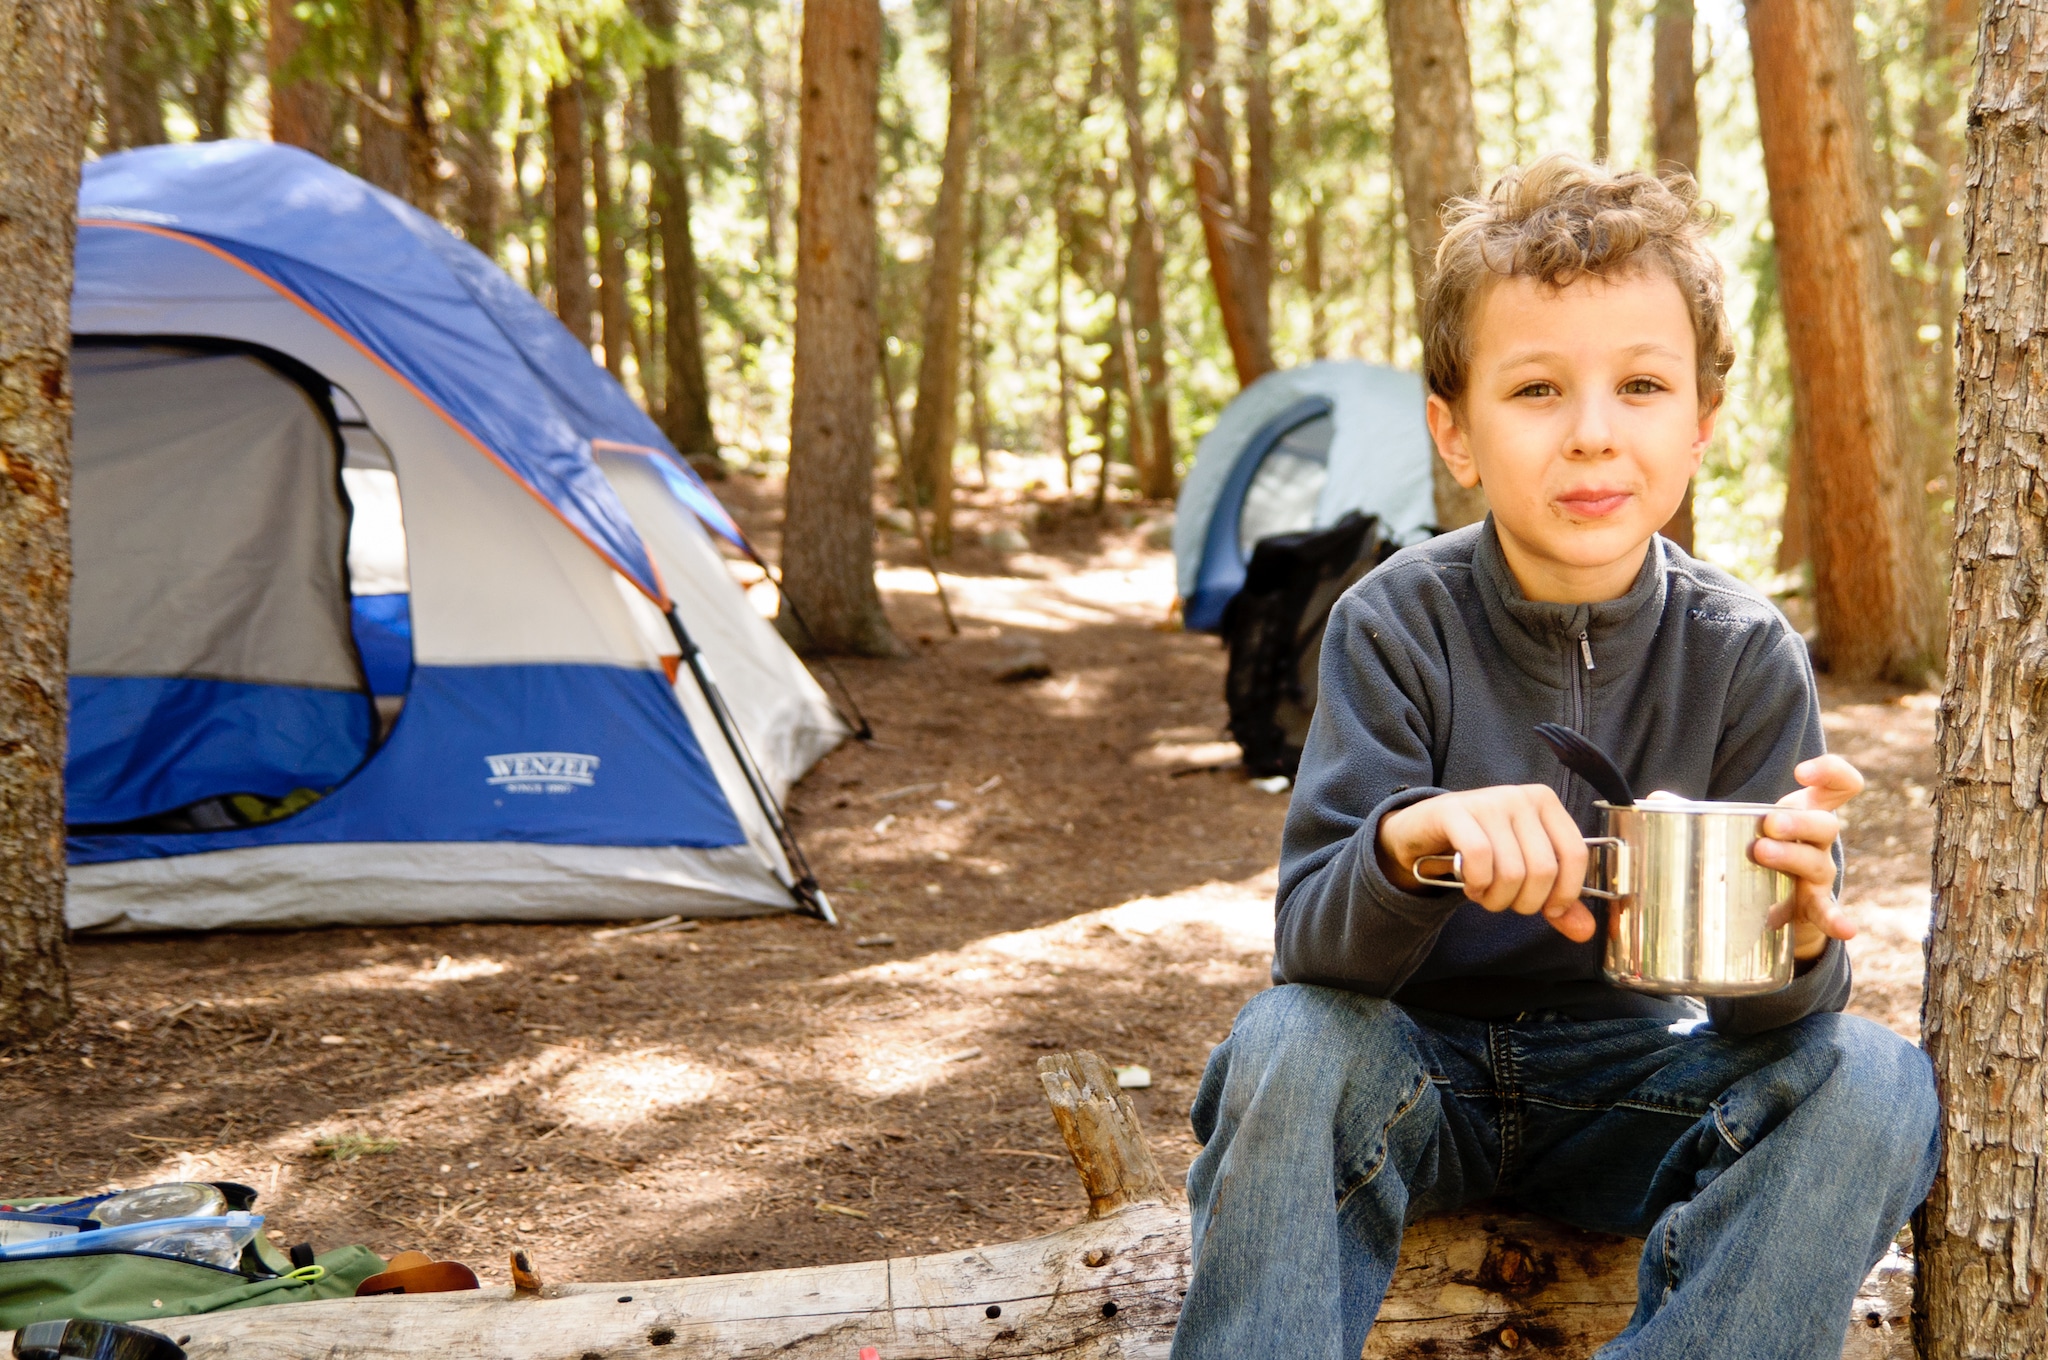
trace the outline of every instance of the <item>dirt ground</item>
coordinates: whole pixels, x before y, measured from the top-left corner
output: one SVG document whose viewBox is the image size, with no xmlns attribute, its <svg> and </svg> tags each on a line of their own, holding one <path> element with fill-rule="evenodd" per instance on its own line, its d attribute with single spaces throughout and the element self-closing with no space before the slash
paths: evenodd
<svg viewBox="0 0 2048 1360">
<path fill-rule="evenodd" d="M 879 738 L 829 756 L 793 793 L 791 816 L 846 926 L 772 917 L 597 941 L 590 926 L 476 926 L 79 940 L 73 949 L 78 1019 L 49 1042 L 0 1053 L 0 1194 L 66 1193 L 192 1177 L 252 1183 L 280 1241 L 429 1248 L 502 1283 L 509 1248 L 524 1245 L 553 1279 L 630 1279 L 824 1263 L 1011 1240 L 1081 1219 L 1085 1205 L 1042 1100 L 1033 1064 L 1043 1051 L 1081 1046 L 1152 1073 L 1136 1103 L 1167 1174 L 1180 1176 L 1195 1150 L 1184 1116 L 1206 1054 L 1267 975 L 1277 843 L 1287 799 L 1246 782 L 1225 733 L 1218 643 L 1164 626 L 1173 589 L 1162 507 L 1114 506 L 1106 523 L 1035 490 L 974 494 L 946 580 L 963 632 L 949 637 L 910 542 L 890 534 L 881 579 L 906 659 L 839 663 Z M 1917 1036 L 1931 818 L 1933 695 L 1827 688 L 1827 735 L 1871 777 L 1849 830 L 1858 1010 Z M 720 490 L 772 550 L 777 487 L 742 477 Z M 1026 640 L 1042 645 L 1053 674 L 1025 684 L 998 684 L 990 667 Z M 978 536 L 999 526 L 1023 526 L 1032 550 L 997 555 Z"/>
</svg>

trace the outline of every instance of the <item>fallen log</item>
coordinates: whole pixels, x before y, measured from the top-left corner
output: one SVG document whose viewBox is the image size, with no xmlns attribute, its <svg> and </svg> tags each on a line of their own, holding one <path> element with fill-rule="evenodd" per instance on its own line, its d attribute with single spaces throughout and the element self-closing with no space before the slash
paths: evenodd
<svg viewBox="0 0 2048 1360">
<path fill-rule="evenodd" d="M 595 1360 L 675 1355 L 723 1360 L 849 1360 L 870 1346 L 885 1360 L 1166 1360 L 1189 1269 L 1189 1217 L 1146 1147 L 1133 1105 L 1095 1054 L 1083 1052 L 1042 1059 L 1040 1076 L 1091 1203 L 1089 1221 L 1039 1237 L 951 1253 L 747 1274 L 609 1284 L 566 1284 L 281 1305 L 162 1321 L 161 1327 L 198 1360 Z M 1639 1242 L 1576 1230 L 1524 1214 L 1483 1208 L 1425 1219 L 1409 1227 L 1397 1271 L 1365 1351 L 1365 1360 L 1514 1356 L 1585 1357 L 1623 1328 L 1634 1305 Z M 1844 1360 L 1910 1360 L 1911 1263 L 1889 1256 L 1867 1282 L 1847 1331 Z M 12 1334 L 0 1332 L 0 1354 L 11 1353 Z"/>
</svg>

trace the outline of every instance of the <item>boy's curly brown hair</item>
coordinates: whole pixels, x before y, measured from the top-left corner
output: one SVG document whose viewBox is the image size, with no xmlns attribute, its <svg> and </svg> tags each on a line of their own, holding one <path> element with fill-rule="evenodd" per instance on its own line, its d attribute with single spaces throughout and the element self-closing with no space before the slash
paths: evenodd
<svg viewBox="0 0 2048 1360">
<path fill-rule="evenodd" d="M 1421 307 L 1425 378 L 1431 392 L 1454 404 L 1465 391 L 1472 352 L 1474 322 L 1487 289 L 1495 278 L 1529 277 L 1556 289 L 1586 274 L 1605 279 L 1655 272 L 1673 278 L 1685 298 L 1696 341 L 1698 392 L 1703 411 L 1718 405 L 1735 355 L 1724 305 L 1722 267 L 1705 242 L 1715 211 L 1700 199 L 1695 180 L 1679 171 L 1660 178 L 1641 171 L 1619 171 L 1556 152 L 1502 174 L 1482 197 L 1454 199 L 1445 208 L 1446 227 Z"/>
</svg>

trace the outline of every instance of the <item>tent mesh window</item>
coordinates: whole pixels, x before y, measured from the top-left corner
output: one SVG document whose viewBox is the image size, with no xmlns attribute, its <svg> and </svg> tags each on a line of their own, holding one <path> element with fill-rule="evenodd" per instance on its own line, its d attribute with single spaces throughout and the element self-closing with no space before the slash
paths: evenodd
<svg viewBox="0 0 2048 1360">
<path fill-rule="evenodd" d="M 70 652 L 72 719 L 66 790 L 73 830 L 210 830 L 276 819 L 311 804 L 361 766 L 374 741 L 371 701 L 352 632 L 348 553 L 352 507 L 341 476 L 341 443 L 326 383 L 286 358 L 259 349 L 175 338 L 128 340 L 95 337 L 78 344 L 74 355 L 73 588 Z"/>
<path fill-rule="evenodd" d="M 1317 676 L 1325 629 L 1332 607 L 1344 591 L 1392 554 L 1396 547 L 1383 536 L 1378 518 L 1353 511 L 1328 529 L 1271 536 L 1258 541 L 1252 551 L 1244 587 L 1225 608 L 1221 631 L 1229 656 L 1225 687 L 1230 732 L 1241 748 L 1246 769 L 1255 776 L 1295 775 L 1317 699 Z"/>
</svg>

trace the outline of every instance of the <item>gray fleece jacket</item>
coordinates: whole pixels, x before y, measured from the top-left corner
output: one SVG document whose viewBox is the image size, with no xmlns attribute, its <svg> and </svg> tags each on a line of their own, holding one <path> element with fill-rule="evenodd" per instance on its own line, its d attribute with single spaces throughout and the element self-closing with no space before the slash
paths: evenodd
<svg viewBox="0 0 2048 1360">
<path fill-rule="evenodd" d="M 1817 694 L 1803 642 L 1762 596 L 1658 536 L 1631 591 L 1616 600 L 1572 606 L 1528 601 L 1511 574 L 1491 519 L 1401 552 L 1346 592 L 1332 611 L 1320 659 L 1320 690 L 1282 840 L 1273 978 L 1381 995 L 1418 1008 L 1487 1019 L 1548 1010 L 1579 1019 L 1700 1015 L 1698 1003 L 1619 990 L 1601 976 L 1604 903 L 1586 899 L 1602 929 L 1585 945 L 1568 941 L 1541 918 L 1490 912 L 1448 890 L 1403 891 L 1387 879 L 1374 852 L 1382 816 L 1441 792 L 1517 783 L 1549 784 L 1588 836 L 1604 832 L 1592 788 L 1562 768 L 1532 726 L 1548 720 L 1585 733 L 1614 757 L 1635 788 L 1711 800 L 1771 802 L 1797 787 L 1793 767 L 1824 750 Z M 1779 993 L 1709 1001 L 1709 1021 L 1723 1033 L 1754 1033 L 1845 1005 L 1850 981 L 1847 953 L 1836 940 Z"/>
</svg>

